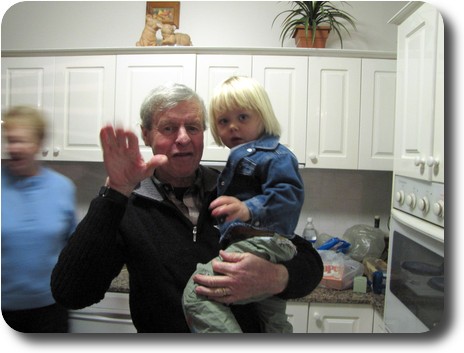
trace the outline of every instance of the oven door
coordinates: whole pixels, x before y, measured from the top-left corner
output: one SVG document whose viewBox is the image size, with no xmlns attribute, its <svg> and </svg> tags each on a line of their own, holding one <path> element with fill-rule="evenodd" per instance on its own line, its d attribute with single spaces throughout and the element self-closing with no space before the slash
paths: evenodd
<svg viewBox="0 0 464 353">
<path fill-rule="evenodd" d="M 393 208 L 390 231 L 390 242 L 385 301 L 385 313 L 384 318 L 387 331 L 394 333 L 416 333 L 429 331 L 438 325 L 442 319 L 444 310 L 444 229 Z"/>
</svg>

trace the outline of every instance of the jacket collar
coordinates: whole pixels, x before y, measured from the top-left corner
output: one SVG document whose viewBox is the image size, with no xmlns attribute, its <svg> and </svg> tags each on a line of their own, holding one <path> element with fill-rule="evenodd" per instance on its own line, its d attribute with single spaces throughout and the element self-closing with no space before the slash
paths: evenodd
<svg viewBox="0 0 464 353">
<path fill-rule="evenodd" d="M 278 147 L 279 143 L 279 137 L 274 136 L 267 134 L 265 134 L 260 138 L 251 142 L 243 146 L 249 147 L 253 147 L 257 149 L 270 150 L 274 150 Z"/>
<path fill-rule="evenodd" d="M 153 177 L 142 180 L 138 187 L 132 192 L 132 194 L 153 200 L 161 202 L 165 199 L 164 194 L 161 190 L 163 185 Z M 195 185 L 200 188 L 202 194 L 208 193 L 215 190 L 217 183 L 217 178 L 219 173 L 217 170 L 205 167 L 200 165 L 198 169 L 196 174 Z"/>
</svg>

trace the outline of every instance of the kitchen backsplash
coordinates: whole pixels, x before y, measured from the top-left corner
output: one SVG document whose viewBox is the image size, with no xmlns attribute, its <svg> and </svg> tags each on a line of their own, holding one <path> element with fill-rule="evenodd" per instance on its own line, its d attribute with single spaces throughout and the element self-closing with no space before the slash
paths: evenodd
<svg viewBox="0 0 464 353">
<path fill-rule="evenodd" d="M 312 217 L 316 228 L 320 233 L 325 233 L 335 236 L 342 236 L 345 230 L 353 225 L 362 223 L 373 225 L 375 215 L 380 215 L 380 228 L 388 233 L 388 222 L 390 211 L 392 183 L 392 172 L 348 170 L 302 169 L 301 173 L 305 184 L 305 201 L 297 228 L 295 233 L 301 234 L 307 217 Z M 78 193 L 77 197 L 79 218 L 83 217 L 87 211 L 89 203 L 95 196 L 107 177 L 103 163 L 87 162 L 48 162 L 47 165 L 72 179 L 77 187 Z"/>
</svg>

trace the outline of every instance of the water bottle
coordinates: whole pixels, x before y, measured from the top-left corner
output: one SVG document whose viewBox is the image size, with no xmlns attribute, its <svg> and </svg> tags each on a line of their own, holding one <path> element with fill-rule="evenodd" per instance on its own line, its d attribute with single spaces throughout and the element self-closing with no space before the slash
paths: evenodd
<svg viewBox="0 0 464 353">
<path fill-rule="evenodd" d="M 311 243 L 315 243 L 317 239 L 317 232 L 313 224 L 313 221 L 311 217 L 307 217 L 307 222 L 304 229 L 302 237 L 307 240 L 311 242 Z"/>
</svg>

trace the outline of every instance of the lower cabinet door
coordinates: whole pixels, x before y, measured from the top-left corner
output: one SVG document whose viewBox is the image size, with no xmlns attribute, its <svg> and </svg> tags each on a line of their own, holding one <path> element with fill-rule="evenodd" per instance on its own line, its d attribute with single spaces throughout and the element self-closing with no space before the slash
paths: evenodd
<svg viewBox="0 0 464 353">
<path fill-rule="evenodd" d="M 373 309 L 371 305 L 357 304 L 328 304 L 310 303 L 309 307 L 308 328 L 308 333 L 372 333 L 373 323 Z"/>
<path fill-rule="evenodd" d="M 286 313 L 288 317 L 288 321 L 292 324 L 293 328 L 293 333 L 307 333 L 308 319 L 308 303 L 300 302 L 287 302 Z"/>
</svg>

